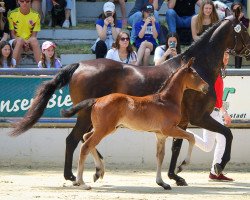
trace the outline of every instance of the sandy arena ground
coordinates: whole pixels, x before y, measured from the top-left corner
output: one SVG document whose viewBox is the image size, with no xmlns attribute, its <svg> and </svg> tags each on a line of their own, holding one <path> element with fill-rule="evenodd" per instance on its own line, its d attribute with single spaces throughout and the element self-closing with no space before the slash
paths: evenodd
<svg viewBox="0 0 250 200">
<path fill-rule="evenodd" d="M 155 182 L 155 171 L 138 171 L 134 170 L 130 171 L 118 170 L 107 170 L 103 180 L 93 183 L 92 179 L 93 171 L 88 171 L 84 173 L 86 183 L 92 186 L 92 190 L 86 191 L 79 187 L 72 186 L 71 182 L 64 180 L 61 169 L 36 169 L 38 170 L 23 168 L 14 168 L 0 167 L 0 200 L 32 200 L 30 199 L 52 200 L 56 199 L 65 200 L 79 199 L 108 200 L 118 199 L 125 200 L 131 200 L 135 199 L 142 200 L 160 200 L 165 199 L 169 200 L 184 199 L 201 200 L 211 199 L 215 200 L 219 199 L 234 200 L 250 200 L 250 171 L 238 172 L 228 172 L 228 176 L 233 177 L 236 181 L 230 183 L 228 182 L 214 182 L 208 181 L 208 172 L 200 171 L 188 171 L 181 174 L 190 185 L 186 187 L 177 187 L 174 182 L 168 179 L 165 171 L 162 176 L 165 177 L 165 181 L 171 185 L 172 189 L 171 191 L 166 191 L 160 187 Z"/>
</svg>

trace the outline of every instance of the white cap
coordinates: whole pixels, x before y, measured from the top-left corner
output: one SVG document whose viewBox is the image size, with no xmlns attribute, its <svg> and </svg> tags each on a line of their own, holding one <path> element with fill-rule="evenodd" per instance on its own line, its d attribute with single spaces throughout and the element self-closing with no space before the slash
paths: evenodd
<svg viewBox="0 0 250 200">
<path fill-rule="evenodd" d="M 110 2 L 106 2 L 103 7 L 103 11 L 105 12 L 109 11 L 114 12 L 115 11 L 115 7 L 114 3 Z"/>
</svg>

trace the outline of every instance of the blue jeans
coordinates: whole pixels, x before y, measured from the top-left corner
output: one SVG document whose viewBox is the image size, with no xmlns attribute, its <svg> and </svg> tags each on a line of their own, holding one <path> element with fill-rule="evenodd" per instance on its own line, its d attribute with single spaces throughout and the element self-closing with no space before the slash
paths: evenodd
<svg viewBox="0 0 250 200">
<path fill-rule="evenodd" d="M 183 17 L 178 16 L 174 9 L 168 9 L 166 13 L 166 21 L 168 25 L 168 28 L 170 32 L 175 32 L 176 34 L 176 28 L 191 28 L 191 20 L 192 16 L 181 16 Z"/>
<path fill-rule="evenodd" d="M 134 43 L 137 36 L 136 37 L 135 31 L 135 27 L 134 27 L 136 23 L 142 20 L 142 12 L 139 11 L 135 13 L 128 18 L 128 23 L 131 27 L 132 25 L 131 35 L 130 37 L 131 43 Z M 154 15 L 157 23 L 158 21 L 159 23 L 159 15 L 158 11 L 154 11 Z"/>
</svg>

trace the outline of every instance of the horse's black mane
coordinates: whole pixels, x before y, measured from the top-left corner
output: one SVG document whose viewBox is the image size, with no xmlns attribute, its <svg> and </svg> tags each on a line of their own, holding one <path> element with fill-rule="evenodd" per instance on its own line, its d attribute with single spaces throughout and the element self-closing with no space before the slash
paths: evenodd
<svg viewBox="0 0 250 200">
<path fill-rule="evenodd" d="M 197 45 L 199 45 L 208 41 L 215 30 L 216 29 L 220 26 L 223 20 L 220 21 L 216 23 L 204 32 L 198 40 L 192 43 L 188 49 L 184 52 L 178 55 L 177 57 L 179 57 L 180 56 L 183 61 L 186 62 L 187 62 L 188 59 L 190 59 L 190 57 L 194 55 L 194 50 L 197 51 Z M 176 71 L 173 71 L 167 80 L 163 82 L 160 88 L 157 92 L 158 93 L 162 92 L 166 85 L 168 85 L 171 79 Z M 178 70 L 182 67 L 178 68 L 176 69 Z M 206 48 L 206 46 L 203 47 Z M 174 57 L 173 59 L 175 59 Z M 165 62 L 167 62 L 166 60 Z"/>
<path fill-rule="evenodd" d="M 193 55 L 193 52 L 197 45 L 199 45 L 199 44 L 207 42 L 207 40 L 209 40 L 212 34 L 215 30 L 216 29 L 222 24 L 220 23 L 224 20 L 222 20 L 216 23 L 211 27 L 205 31 L 197 41 L 193 42 L 187 50 L 181 54 L 181 55 L 185 57 L 189 55 L 189 54 Z M 205 45 L 204 48 L 206 48 Z M 189 59 L 188 56 L 187 59 Z"/>
</svg>

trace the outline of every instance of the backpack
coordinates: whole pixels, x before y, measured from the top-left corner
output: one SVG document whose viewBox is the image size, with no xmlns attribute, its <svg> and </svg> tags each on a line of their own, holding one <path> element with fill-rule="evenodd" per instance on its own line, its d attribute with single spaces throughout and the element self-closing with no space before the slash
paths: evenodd
<svg viewBox="0 0 250 200">
<path fill-rule="evenodd" d="M 166 26 L 161 24 L 160 25 L 160 32 L 158 38 L 159 45 L 165 45 L 166 43 L 166 38 L 168 34 L 169 31 L 168 30 Z"/>
</svg>

